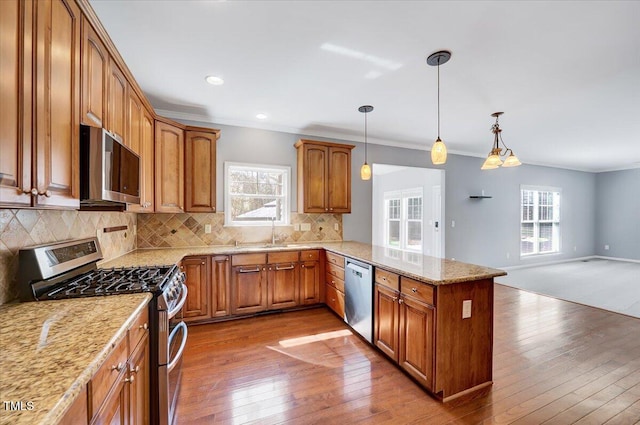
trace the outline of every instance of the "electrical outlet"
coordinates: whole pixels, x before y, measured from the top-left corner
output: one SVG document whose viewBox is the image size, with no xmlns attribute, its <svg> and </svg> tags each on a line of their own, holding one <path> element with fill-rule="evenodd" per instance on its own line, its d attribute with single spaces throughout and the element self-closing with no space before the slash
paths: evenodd
<svg viewBox="0 0 640 425">
<path fill-rule="evenodd" d="M 300 230 L 303 231 L 310 231 L 311 229 L 311 224 L 309 223 L 301 223 L 300 226 Z"/>
<path fill-rule="evenodd" d="M 506 258 L 509 259 L 510 259 L 510 254 L 508 251 L 506 254 Z"/>
<path fill-rule="evenodd" d="M 338 223 L 334 223 L 334 229 L 335 231 L 339 231 L 339 225 Z"/>
<path fill-rule="evenodd" d="M 135 223 L 133 226 L 133 236 L 135 237 L 137 234 L 137 226 Z"/>
<path fill-rule="evenodd" d="M 455 228 L 455 220 L 451 220 L 451 227 L 454 228 Z"/>
<path fill-rule="evenodd" d="M 604 245 L 604 249 L 606 250 L 610 250 L 608 249 L 610 248 L 608 244 L 606 245 Z"/>
<path fill-rule="evenodd" d="M 300 231 L 300 223 L 294 223 L 293 226 L 294 231 Z"/>
<path fill-rule="evenodd" d="M 205 224 L 204 228 L 205 234 L 209 234 L 213 231 L 212 230 L 211 224 Z"/>
<path fill-rule="evenodd" d="M 470 318 L 471 314 L 472 300 L 464 300 L 462 306 L 462 317 L 463 319 Z"/>
</svg>

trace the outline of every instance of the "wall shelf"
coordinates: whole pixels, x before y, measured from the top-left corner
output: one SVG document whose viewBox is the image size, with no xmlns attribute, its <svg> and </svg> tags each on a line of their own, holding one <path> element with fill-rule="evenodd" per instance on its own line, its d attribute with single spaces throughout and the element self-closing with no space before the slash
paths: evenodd
<svg viewBox="0 0 640 425">
<path fill-rule="evenodd" d="M 480 195 L 470 195 L 469 198 L 472 199 L 487 199 L 492 198 L 492 196 Z"/>
</svg>

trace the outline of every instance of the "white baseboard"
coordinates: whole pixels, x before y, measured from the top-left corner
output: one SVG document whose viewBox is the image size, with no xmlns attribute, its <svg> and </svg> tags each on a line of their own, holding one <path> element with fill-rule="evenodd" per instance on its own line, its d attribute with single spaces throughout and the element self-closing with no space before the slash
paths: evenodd
<svg viewBox="0 0 640 425">
<path fill-rule="evenodd" d="M 593 257 L 596 258 L 608 260 L 621 261 L 627 262 L 640 263 L 640 260 L 631 259 L 623 258 L 612 257 L 602 256 L 597 255 Z"/>
<path fill-rule="evenodd" d="M 508 271 L 509 270 L 514 270 L 533 267 L 550 265 L 570 262 L 588 260 L 598 258 L 603 258 L 605 257 L 600 257 L 593 255 L 594 256 L 579 257 L 560 260 L 539 262 L 529 264 L 512 266 L 500 267 L 497 268 Z"/>
</svg>

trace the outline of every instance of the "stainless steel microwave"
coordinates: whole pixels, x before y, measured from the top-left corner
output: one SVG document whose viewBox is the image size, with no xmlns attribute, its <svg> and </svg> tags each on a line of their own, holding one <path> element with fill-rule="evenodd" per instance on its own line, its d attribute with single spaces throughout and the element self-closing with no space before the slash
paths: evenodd
<svg viewBox="0 0 640 425">
<path fill-rule="evenodd" d="M 140 204 L 140 159 L 138 155 L 127 147 L 105 129 L 81 125 L 80 130 L 80 198 L 81 206 L 94 206 L 130 203 Z"/>
</svg>

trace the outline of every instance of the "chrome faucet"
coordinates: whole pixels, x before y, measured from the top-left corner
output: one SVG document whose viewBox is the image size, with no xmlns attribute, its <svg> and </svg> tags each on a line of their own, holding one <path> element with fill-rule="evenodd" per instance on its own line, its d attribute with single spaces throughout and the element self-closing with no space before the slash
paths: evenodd
<svg viewBox="0 0 640 425">
<path fill-rule="evenodd" d="M 272 217 L 272 233 L 271 244 L 274 245 L 275 245 L 276 241 L 275 228 L 275 217 Z"/>
</svg>

